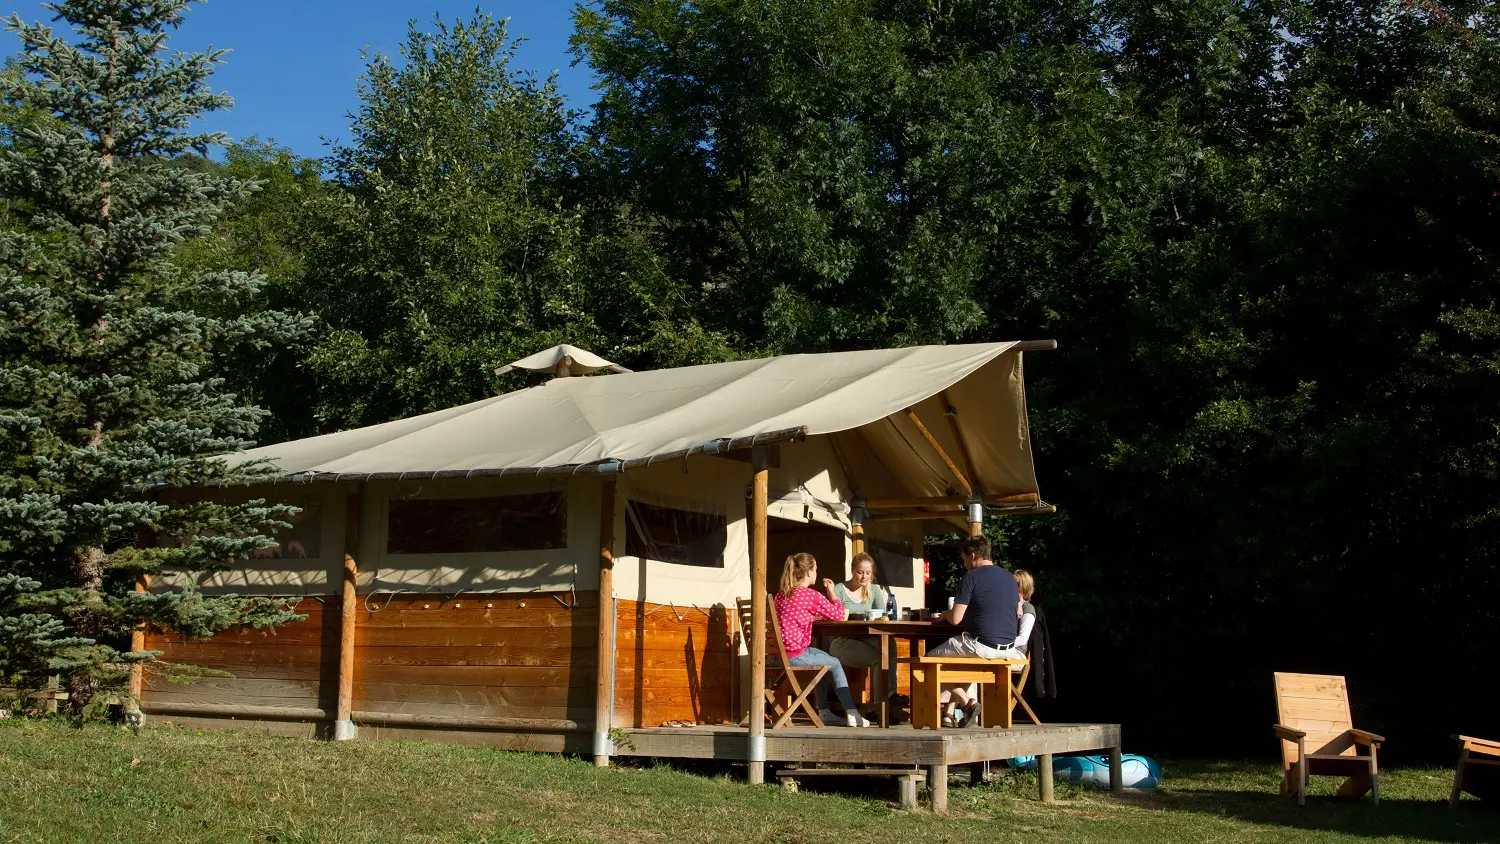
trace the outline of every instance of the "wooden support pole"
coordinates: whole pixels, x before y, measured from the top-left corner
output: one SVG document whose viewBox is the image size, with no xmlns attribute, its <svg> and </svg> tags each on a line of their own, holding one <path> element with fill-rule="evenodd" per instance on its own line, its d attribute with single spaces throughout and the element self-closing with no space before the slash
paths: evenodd
<svg viewBox="0 0 1500 844">
<path fill-rule="evenodd" d="M 958 447 L 964 462 L 964 467 L 969 477 L 979 483 L 979 473 L 971 451 L 958 425 L 957 411 L 949 400 L 945 391 L 938 394 L 939 399 L 952 436 Z"/>
<path fill-rule="evenodd" d="M 928 786 L 931 808 L 934 813 L 947 813 L 948 768 L 947 764 L 928 765 Z"/>
<path fill-rule="evenodd" d="M 908 408 L 906 412 L 908 417 L 924 438 L 937 454 L 966 494 L 973 495 L 973 486 L 963 472 L 942 447 L 927 427 L 921 421 L 914 408 Z"/>
<path fill-rule="evenodd" d="M 144 665 L 138 661 L 130 665 L 128 688 L 129 699 L 126 709 L 127 720 L 138 724 L 142 722 L 141 704 L 144 690 Z M 144 623 L 133 626 L 131 637 L 131 653 L 139 653 L 146 650 L 146 631 Z M 143 593 L 149 589 L 149 576 L 142 574 L 137 577 L 134 586 L 134 592 Z M 55 697 L 51 702 L 55 710 Z"/>
<path fill-rule="evenodd" d="M 867 510 L 882 510 L 901 509 L 913 507 L 962 507 L 974 501 L 972 496 L 937 496 L 935 497 L 921 497 L 870 499 L 864 503 Z M 1036 503 L 1040 500 L 1037 493 L 1022 493 L 1011 495 L 984 495 L 984 503 L 989 506 Z"/>
<path fill-rule="evenodd" d="M 1040 801 L 1044 803 L 1054 803 L 1054 782 L 1053 757 L 1051 753 L 1038 755 L 1039 795 Z"/>
<path fill-rule="evenodd" d="M 751 654 L 748 753 L 749 783 L 763 784 L 766 756 L 766 745 L 764 733 L 765 705 L 764 689 L 766 668 L 767 580 L 767 506 L 769 483 L 769 455 L 763 447 L 757 447 L 752 463 L 754 469 L 750 518 L 751 584 L 752 619 L 750 648 Z"/>
<path fill-rule="evenodd" d="M 333 739 L 337 741 L 353 740 L 358 734 L 352 718 L 356 627 L 356 608 L 360 523 L 362 516 L 362 492 L 357 489 L 348 495 L 346 502 L 344 540 L 344 556 L 342 574 L 338 684 Z"/>
<path fill-rule="evenodd" d="M 1123 794 L 1124 790 L 1123 784 L 1122 753 L 1120 746 L 1110 748 L 1109 756 L 1109 768 L 1110 788 L 1112 793 L 1118 795 Z"/>
<path fill-rule="evenodd" d="M 597 767 L 608 767 L 611 750 L 609 736 L 613 695 L 613 668 L 615 661 L 615 616 L 613 586 L 614 552 L 613 554 L 616 481 L 608 477 L 602 484 L 600 499 L 600 519 L 598 651 L 596 665 L 597 679 L 594 724 L 594 762 Z"/>
<path fill-rule="evenodd" d="M 130 665 L 128 683 L 128 698 L 125 709 L 126 721 L 139 725 L 145 720 L 141 707 L 144 690 L 144 665 L 138 661 Z M 131 629 L 131 653 L 139 653 L 146 650 L 146 629 L 144 624 L 137 624 Z M 149 549 L 157 546 L 157 536 L 154 530 L 144 526 L 138 533 L 137 546 L 142 549 Z M 149 590 L 150 578 L 145 574 L 139 574 L 135 580 L 134 592 L 143 593 Z M 48 712 L 56 712 L 57 698 L 55 692 L 48 699 Z"/>
</svg>

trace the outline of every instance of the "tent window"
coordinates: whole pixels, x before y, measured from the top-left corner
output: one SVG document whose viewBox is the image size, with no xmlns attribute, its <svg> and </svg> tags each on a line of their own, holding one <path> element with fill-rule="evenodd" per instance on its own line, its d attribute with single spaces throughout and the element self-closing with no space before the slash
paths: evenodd
<svg viewBox="0 0 1500 844">
<path fill-rule="evenodd" d="M 566 494 L 562 491 L 535 494 L 459 499 L 403 499 L 391 501 L 389 507 L 387 554 L 439 554 L 547 550 L 567 547 L 566 528 Z"/>
<path fill-rule="evenodd" d="M 910 546 L 902 543 L 875 540 L 868 543 L 868 551 L 875 560 L 876 570 L 876 582 L 893 587 L 910 587 L 915 585 L 913 559 Z"/>
<path fill-rule="evenodd" d="M 322 505 L 320 500 L 291 499 L 279 502 L 268 499 L 268 503 L 282 503 L 300 508 L 298 512 L 280 519 L 292 527 L 278 530 L 274 535 L 275 545 L 258 551 L 251 555 L 251 559 L 317 559 L 321 552 L 322 520 Z M 186 547 L 197 537 L 213 537 L 221 535 L 211 531 L 202 531 L 190 536 L 159 535 L 157 539 L 157 547 Z"/>
<path fill-rule="evenodd" d="M 727 520 L 724 515 L 696 512 L 647 504 L 632 500 L 627 502 L 627 555 L 668 563 L 715 568 L 723 568 L 727 543 Z"/>
</svg>

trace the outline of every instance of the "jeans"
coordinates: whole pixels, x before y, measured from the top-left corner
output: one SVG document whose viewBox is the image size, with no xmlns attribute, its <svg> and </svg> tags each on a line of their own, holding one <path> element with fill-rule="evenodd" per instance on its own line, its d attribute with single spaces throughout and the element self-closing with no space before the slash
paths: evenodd
<svg viewBox="0 0 1500 844">
<path fill-rule="evenodd" d="M 797 656 L 788 659 L 788 664 L 794 666 L 829 666 L 829 671 L 814 690 L 815 705 L 820 710 L 826 709 L 828 704 L 826 687 L 831 683 L 846 713 L 854 713 L 856 709 L 841 662 L 830 654 L 817 648 L 809 647 Z"/>
</svg>

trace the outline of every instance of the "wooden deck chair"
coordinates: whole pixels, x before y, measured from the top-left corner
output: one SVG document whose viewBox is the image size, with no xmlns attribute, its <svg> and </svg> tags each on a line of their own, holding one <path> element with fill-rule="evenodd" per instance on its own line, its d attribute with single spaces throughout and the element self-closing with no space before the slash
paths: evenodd
<svg viewBox="0 0 1500 844">
<path fill-rule="evenodd" d="M 1379 805 L 1378 748 L 1385 738 L 1369 732 L 1353 728 L 1344 676 L 1274 673 L 1279 723 L 1272 725 L 1281 746 L 1284 772 L 1281 794 L 1297 796 L 1298 805 L 1305 805 L 1308 777 L 1315 775 L 1346 776 L 1337 793 L 1340 797 L 1357 798 L 1371 790 L 1375 804 Z"/>
<path fill-rule="evenodd" d="M 789 666 L 772 595 L 767 597 L 767 630 L 761 632 L 766 642 L 766 676 L 763 691 L 767 701 L 768 711 L 774 718 L 772 729 L 783 727 L 790 721 L 799 707 L 806 713 L 815 727 L 825 726 L 811 698 L 817 684 L 822 681 L 829 670 L 828 666 Z M 737 611 L 746 642 L 753 641 L 753 619 L 750 599 L 736 599 Z"/>
<path fill-rule="evenodd" d="M 1481 799 L 1489 799 L 1500 796 L 1500 742 L 1459 735 L 1451 737 L 1459 742 L 1460 751 L 1449 801 L 1449 808 L 1456 808 L 1462 792 L 1467 792 Z"/>
</svg>

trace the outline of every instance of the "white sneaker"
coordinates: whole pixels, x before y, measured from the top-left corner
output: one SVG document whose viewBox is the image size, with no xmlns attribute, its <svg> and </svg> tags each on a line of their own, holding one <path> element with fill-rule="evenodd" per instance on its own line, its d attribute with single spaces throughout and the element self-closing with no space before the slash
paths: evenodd
<svg viewBox="0 0 1500 844">
<path fill-rule="evenodd" d="M 825 726 L 837 724 L 840 720 L 840 716 L 829 709 L 825 708 L 819 710 L 819 716 Z"/>
<path fill-rule="evenodd" d="M 854 711 L 846 714 L 846 720 L 847 726 L 862 728 L 871 726 L 871 724 L 860 712 Z"/>
</svg>

